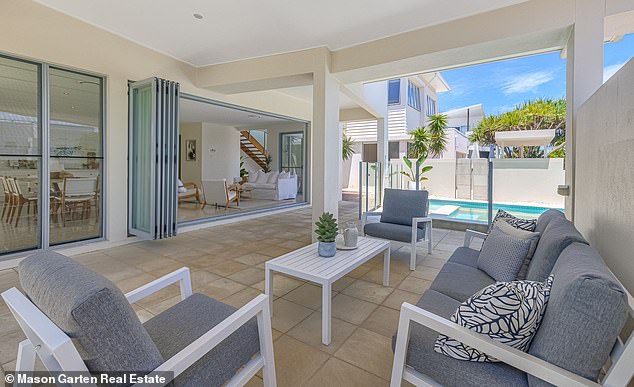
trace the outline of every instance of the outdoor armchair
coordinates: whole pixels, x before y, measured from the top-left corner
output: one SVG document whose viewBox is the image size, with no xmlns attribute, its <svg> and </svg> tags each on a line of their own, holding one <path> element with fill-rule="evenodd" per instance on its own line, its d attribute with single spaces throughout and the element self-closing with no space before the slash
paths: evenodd
<svg viewBox="0 0 634 387">
<path fill-rule="evenodd" d="M 184 267 L 124 295 L 112 282 L 69 258 L 53 252 L 42 252 L 26 258 L 19 265 L 20 284 L 26 295 L 14 288 L 5 291 L 2 296 L 27 338 L 19 344 L 16 372 L 33 372 L 36 355 L 50 372 L 78 371 L 86 375 L 97 372 L 132 372 L 157 375 L 167 371 L 174 386 L 197 386 L 244 385 L 262 368 L 264 386 L 276 386 L 269 301 L 267 296 L 260 295 L 238 310 L 202 294 L 193 294 L 189 269 Z M 175 305 L 142 324 L 130 304 L 137 302 L 175 283 L 180 285 L 181 301 Z"/>
</svg>

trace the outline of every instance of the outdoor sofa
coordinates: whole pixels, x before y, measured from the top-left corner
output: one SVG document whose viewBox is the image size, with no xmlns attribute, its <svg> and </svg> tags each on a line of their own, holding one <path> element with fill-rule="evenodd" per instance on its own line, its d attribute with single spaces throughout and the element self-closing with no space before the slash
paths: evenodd
<svg viewBox="0 0 634 387">
<path fill-rule="evenodd" d="M 464 246 L 457 249 L 442 268 L 428 290 L 422 296 L 415 306 L 408 303 L 402 304 L 397 334 L 393 337 L 394 359 L 391 386 L 399 386 L 403 378 L 417 385 L 472 386 L 542 386 L 551 384 L 567 386 L 582 385 L 596 385 L 605 364 L 610 365 L 600 383 L 607 386 L 627 386 L 634 372 L 634 344 L 631 336 L 624 345 L 619 336 L 628 315 L 633 316 L 634 301 L 611 272 L 599 255 L 560 211 L 550 210 L 538 217 L 536 229 L 541 235 L 527 273 L 527 280 L 544 281 L 551 273 L 554 278 L 545 314 L 527 353 L 492 340 L 448 320 L 460 304 L 477 292 L 496 281 L 475 266 L 480 252 L 469 247 L 473 238 L 483 238 L 487 235 L 467 230 Z M 434 351 L 434 344 L 440 332 L 499 360 L 502 362 L 475 362 L 455 359 Z"/>
</svg>

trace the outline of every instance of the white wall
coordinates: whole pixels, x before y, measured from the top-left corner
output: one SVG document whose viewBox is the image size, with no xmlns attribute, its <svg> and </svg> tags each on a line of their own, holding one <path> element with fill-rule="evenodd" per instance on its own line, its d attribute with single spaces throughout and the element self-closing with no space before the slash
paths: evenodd
<svg viewBox="0 0 634 387">
<path fill-rule="evenodd" d="M 201 152 L 203 143 L 202 128 L 202 123 L 198 122 L 198 123 L 180 123 L 181 140 L 180 151 L 181 175 L 181 180 L 184 182 L 194 182 L 199 185 L 202 174 L 202 154 Z M 187 140 L 196 140 L 197 150 L 197 157 L 195 161 L 186 161 L 186 144 Z"/>
<path fill-rule="evenodd" d="M 536 158 L 534 159 L 494 159 L 493 164 L 494 171 L 493 180 L 493 197 L 495 202 L 525 203 L 538 204 L 560 208 L 564 208 L 564 197 L 557 194 L 557 186 L 565 183 L 564 159 L 558 158 Z"/>
<path fill-rule="evenodd" d="M 240 135 L 236 127 L 220 125 L 211 123 L 202 123 L 202 134 L 203 140 L 198 152 L 202 157 L 202 180 L 217 179 L 226 178 L 228 185 L 232 183 L 234 177 L 239 177 L 240 151 Z"/>
<path fill-rule="evenodd" d="M 604 84 L 580 109 L 576 118 L 576 151 L 575 224 L 592 245 L 596 248 L 609 266 L 630 292 L 634 292 L 634 220 L 634 87 L 634 61 L 630 61 Z"/>
</svg>

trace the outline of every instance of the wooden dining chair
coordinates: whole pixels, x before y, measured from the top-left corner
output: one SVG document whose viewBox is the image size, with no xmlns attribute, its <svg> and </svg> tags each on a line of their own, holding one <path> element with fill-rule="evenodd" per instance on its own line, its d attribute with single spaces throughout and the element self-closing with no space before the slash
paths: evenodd
<svg viewBox="0 0 634 387">
<path fill-rule="evenodd" d="M 10 224 L 15 216 L 15 226 L 17 227 L 19 223 L 24 205 L 27 204 L 27 214 L 30 214 L 31 206 L 33 204 L 33 214 L 36 218 L 38 210 L 38 203 L 39 199 L 38 195 L 30 192 L 23 193 L 19 181 L 15 178 L 7 178 L 6 181 L 8 182 L 12 195 L 12 207 L 10 213 Z"/>
<path fill-rule="evenodd" d="M 7 222 L 9 217 L 8 212 L 10 212 L 12 203 L 12 196 L 7 182 L 6 177 L 0 176 L 0 183 L 2 187 L 4 194 L 4 198 L 2 211 L 2 215 L 0 216 L 0 220 L 4 219 L 5 215 L 6 212 L 7 215 Z"/>
<path fill-rule="evenodd" d="M 76 210 L 81 209 L 81 218 L 85 219 L 89 214 L 91 202 L 94 200 L 97 194 L 97 177 L 84 178 L 76 177 L 64 177 L 61 195 L 52 199 L 58 201 L 61 209 L 62 225 L 65 228 L 68 215 L 71 221 Z"/>
</svg>

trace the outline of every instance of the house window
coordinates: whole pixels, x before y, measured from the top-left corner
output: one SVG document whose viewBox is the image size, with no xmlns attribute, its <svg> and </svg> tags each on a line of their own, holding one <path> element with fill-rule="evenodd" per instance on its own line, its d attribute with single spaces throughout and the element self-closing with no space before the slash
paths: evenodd
<svg viewBox="0 0 634 387">
<path fill-rule="evenodd" d="M 427 108 L 427 116 L 431 116 L 436 114 L 437 113 L 436 106 L 436 102 L 431 96 L 427 96 L 426 102 Z"/>
<path fill-rule="evenodd" d="M 388 81 L 388 105 L 391 105 L 400 104 L 400 79 L 394 79 Z"/>
<path fill-rule="evenodd" d="M 389 142 L 388 147 L 388 156 L 390 160 L 396 159 L 400 159 L 399 148 L 399 142 Z"/>
<path fill-rule="evenodd" d="M 421 109 L 420 95 L 420 91 L 418 87 L 410 81 L 408 81 L 408 105 L 417 110 L 420 111 Z"/>
</svg>

